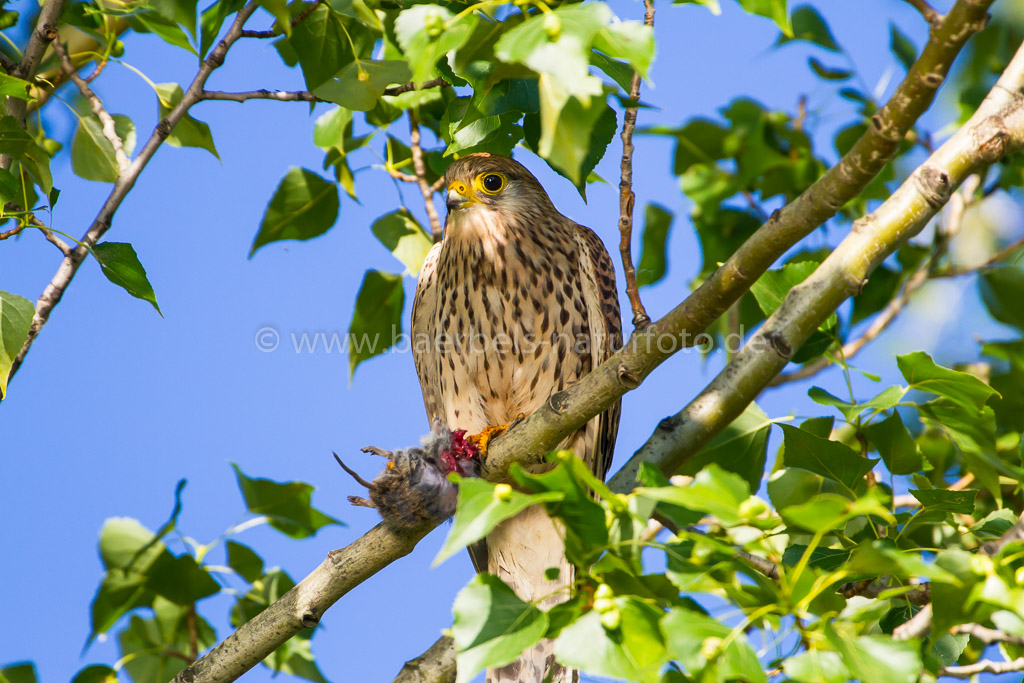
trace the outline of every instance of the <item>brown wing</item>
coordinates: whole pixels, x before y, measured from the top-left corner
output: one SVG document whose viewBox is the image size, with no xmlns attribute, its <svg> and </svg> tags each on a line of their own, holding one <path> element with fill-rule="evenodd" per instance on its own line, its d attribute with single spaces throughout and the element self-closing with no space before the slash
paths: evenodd
<svg viewBox="0 0 1024 683">
<path fill-rule="evenodd" d="M 592 342 L 591 346 L 592 368 L 595 368 L 622 347 L 622 332 L 620 312 L 613 262 L 599 237 L 588 228 L 578 225 L 575 235 L 579 249 L 581 276 L 583 280 L 583 290 Z M 612 461 L 621 410 L 621 401 L 616 401 L 610 408 L 592 421 L 588 427 L 596 423 L 596 431 L 593 435 L 594 452 L 593 471 L 603 479 Z"/>
<path fill-rule="evenodd" d="M 435 417 L 443 417 L 443 412 L 440 393 L 440 383 L 437 346 L 436 311 L 438 291 L 437 276 L 437 267 L 441 246 L 440 242 L 433 246 L 426 257 L 419 274 L 412 310 L 410 335 L 414 361 L 422 392 L 428 421 L 432 421 Z"/>
</svg>

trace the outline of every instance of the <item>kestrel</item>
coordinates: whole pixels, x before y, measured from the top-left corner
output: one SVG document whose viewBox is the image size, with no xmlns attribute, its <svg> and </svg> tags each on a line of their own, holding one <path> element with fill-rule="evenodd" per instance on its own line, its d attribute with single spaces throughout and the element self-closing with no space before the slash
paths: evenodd
<svg viewBox="0 0 1024 683">
<path fill-rule="evenodd" d="M 474 153 L 452 163 L 445 175 L 448 211 L 443 240 L 431 249 L 420 273 L 412 313 L 414 359 L 429 419 L 440 418 L 450 427 L 476 433 L 536 410 L 552 395 L 582 378 L 621 346 L 621 323 L 613 263 L 600 240 L 591 230 L 560 214 L 539 182 L 525 167 L 510 158 Z M 526 602 L 557 594 L 548 604 L 569 597 L 558 588 L 572 583 L 572 569 L 565 558 L 561 532 L 540 506 L 535 506 L 498 526 L 486 539 L 486 552 L 471 552 L 477 569 L 498 575 Z M 620 410 L 618 402 L 565 440 L 561 447 L 572 450 L 603 479 L 612 458 Z M 508 666 L 488 671 L 488 683 L 540 683 L 549 673 L 555 683 L 574 680 L 576 674 L 555 664 L 551 642 L 543 642 Z M 558 580 L 545 581 L 544 572 L 551 566 L 561 569 Z"/>
</svg>

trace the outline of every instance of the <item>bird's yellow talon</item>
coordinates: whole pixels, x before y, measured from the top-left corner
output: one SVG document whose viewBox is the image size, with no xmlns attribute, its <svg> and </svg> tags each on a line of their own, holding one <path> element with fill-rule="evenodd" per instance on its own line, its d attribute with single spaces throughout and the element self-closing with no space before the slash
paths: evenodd
<svg viewBox="0 0 1024 683">
<path fill-rule="evenodd" d="M 392 470 L 396 467 L 393 461 L 389 460 L 386 465 L 387 469 Z"/>
<path fill-rule="evenodd" d="M 467 441 L 477 447 L 481 459 L 486 458 L 489 442 L 495 437 L 499 436 L 518 424 L 525 419 L 525 413 L 520 413 L 510 422 L 503 425 L 488 425 L 479 434 L 466 436 Z"/>
</svg>

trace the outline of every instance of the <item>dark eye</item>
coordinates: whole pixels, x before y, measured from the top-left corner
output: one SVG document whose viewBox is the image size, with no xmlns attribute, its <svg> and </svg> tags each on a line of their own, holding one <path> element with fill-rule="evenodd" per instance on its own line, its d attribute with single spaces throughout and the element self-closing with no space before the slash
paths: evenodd
<svg viewBox="0 0 1024 683">
<path fill-rule="evenodd" d="M 504 184 L 504 181 L 502 177 L 496 174 L 488 174 L 483 177 L 482 182 L 483 188 L 488 192 L 495 193 L 501 190 Z"/>
</svg>

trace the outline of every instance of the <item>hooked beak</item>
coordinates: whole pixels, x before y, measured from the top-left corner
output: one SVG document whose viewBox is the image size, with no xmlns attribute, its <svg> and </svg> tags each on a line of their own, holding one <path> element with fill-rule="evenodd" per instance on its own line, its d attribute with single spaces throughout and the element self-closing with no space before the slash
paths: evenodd
<svg viewBox="0 0 1024 683">
<path fill-rule="evenodd" d="M 449 212 L 465 208 L 470 204 L 477 201 L 472 190 L 463 183 L 457 181 L 450 184 L 448 187 L 446 206 Z"/>
</svg>

